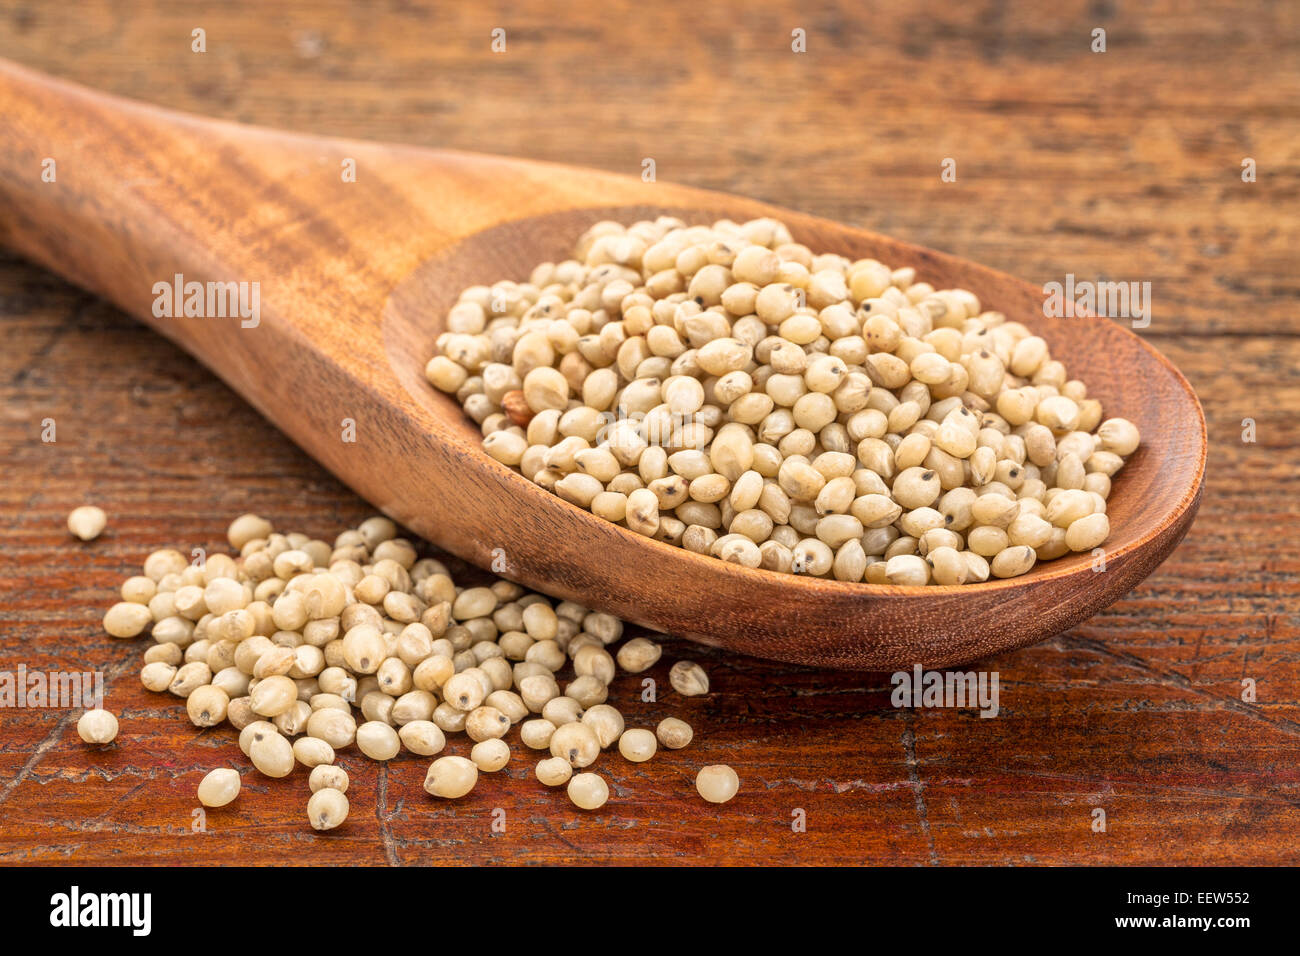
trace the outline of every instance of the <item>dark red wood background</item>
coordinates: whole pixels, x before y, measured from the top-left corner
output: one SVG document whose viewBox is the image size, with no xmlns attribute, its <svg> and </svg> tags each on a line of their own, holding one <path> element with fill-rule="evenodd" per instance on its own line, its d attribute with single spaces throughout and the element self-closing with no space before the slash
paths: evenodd
<svg viewBox="0 0 1300 956">
<path fill-rule="evenodd" d="M 606 756 L 613 797 L 603 812 L 585 815 L 534 781 L 523 759 L 457 804 L 434 802 L 420 788 L 427 760 L 400 759 L 384 769 L 348 753 L 353 815 L 342 829 L 320 837 L 305 825 L 305 776 L 270 782 L 249 771 L 241 799 L 192 830 L 196 783 L 214 765 L 247 766 L 228 729 L 194 730 L 178 701 L 139 688 L 139 645 L 107 638 L 98 623 L 117 583 L 159 545 L 217 546 L 230 516 L 254 508 L 285 526 L 325 535 L 369 510 L 191 359 L 106 304 L 23 262 L 0 254 L 0 669 L 103 669 L 122 734 L 108 750 L 84 748 L 69 710 L 0 710 L 0 863 L 309 863 L 642 862 L 990 864 L 995 863 L 1296 863 L 1300 829 L 1300 504 L 1300 272 L 1300 16 L 1294 3 L 948 3 L 606 4 L 561 14 L 530 3 L 233 2 L 200 9 L 159 2 L 57 4 L 0 1 L 0 56 L 115 92 L 221 117 L 311 131 L 504 153 L 636 173 L 651 156 L 661 179 L 743 193 L 928 244 L 1040 282 L 1076 277 L 1152 282 L 1154 318 L 1143 334 L 1186 372 L 1205 404 L 1212 446 L 1201 517 L 1172 559 L 1123 601 L 1064 636 L 981 665 L 1001 675 L 1001 715 L 891 708 L 887 676 L 817 672 L 729 657 L 673 641 L 654 677 L 687 653 L 711 670 L 715 692 L 705 699 L 625 707 L 638 723 L 679 712 L 698 728 L 694 745 L 639 766 Z M 718 810 L 693 795 L 695 768 L 729 762 L 743 779 L 740 797 Z M 88 499 L 110 512 L 110 530 L 95 543 L 78 544 L 63 529 L 67 511 Z M 42 419 L 56 419 L 58 443 L 41 443 Z M 493 28 L 507 29 L 507 52 L 489 51 Z M 206 29 L 207 53 L 191 53 L 191 30 Z M 637 680 L 620 678 L 614 696 L 632 701 Z M 957 183 L 940 182 L 943 159 L 957 160 Z M 807 53 L 790 52 L 794 28 L 807 31 Z M 1091 32 L 1107 30 L 1107 52 L 1091 53 Z M 1257 161 L 1258 182 L 1242 183 L 1244 158 Z M 1245 418 L 1257 422 L 1257 441 L 1243 442 Z M 505 833 L 491 831 L 495 808 L 505 810 Z M 791 829 L 795 810 L 806 811 L 807 832 Z M 1242 701 L 1243 680 L 1255 681 L 1257 700 Z"/>
</svg>

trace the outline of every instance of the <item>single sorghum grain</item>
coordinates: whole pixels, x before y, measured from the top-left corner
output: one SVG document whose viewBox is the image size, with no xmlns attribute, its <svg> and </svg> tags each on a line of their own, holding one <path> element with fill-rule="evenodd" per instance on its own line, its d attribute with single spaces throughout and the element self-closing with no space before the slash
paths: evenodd
<svg viewBox="0 0 1300 956">
<path fill-rule="evenodd" d="M 455 756 L 439 757 L 432 763 L 426 775 L 424 789 L 433 796 L 452 799 L 462 797 L 471 791 L 477 782 L 478 768 L 473 762 L 463 757 Z"/>
<path fill-rule="evenodd" d="M 79 719 L 77 723 L 77 730 L 79 735 L 86 743 L 105 744 L 112 742 L 118 734 L 118 720 L 111 712 L 101 709 L 93 709 L 85 712 Z"/>
<path fill-rule="evenodd" d="M 307 814 L 312 827 L 320 831 L 336 828 L 346 820 L 349 810 L 349 801 L 341 791 L 327 787 L 315 791 L 308 800 Z"/>
<path fill-rule="evenodd" d="M 628 729 L 619 737 L 619 752 L 628 760 L 634 762 L 645 762 L 653 757 L 657 749 L 657 742 L 655 734 L 645 729 Z"/>
<path fill-rule="evenodd" d="M 98 537 L 103 531 L 107 522 L 107 517 L 104 511 L 96 506 L 85 505 L 76 508 L 70 513 L 67 519 L 67 525 L 70 532 L 82 541 L 89 541 Z"/>
<path fill-rule="evenodd" d="M 704 799 L 712 803 L 725 803 L 735 796 L 739 788 L 739 779 L 734 769 L 726 765 L 711 765 L 701 769 L 697 775 L 696 782 L 696 789 Z"/>
<path fill-rule="evenodd" d="M 200 801 L 205 807 L 216 808 L 227 805 L 237 797 L 241 788 L 241 779 L 238 771 L 230 768 L 218 768 L 209 772 L 199 784 L 197 794 Z"/>
<path fill-rule="evenodd" d="M 709 680 L 706 672 L 697 664 L 691 661 L 682 660 L 674 664 L 669 675 L 671 687 L 683 696 L 702 696 L 709 692 Z"/>
<path fill-rule="evenodd" d="M 679 719 L 670 717 L 662 720 L 656 729 L 656 737 L 663 746 L 670 749 L 681 749 L 687 747 L 693 738 L 693 729 L 685 722 Z"/>
<path fill-rule="evenodd" d="M 608 786 L 603 778 L 594 773 L 585 772 L 573 776 L 568 783 L 567 792 L 572 802 L 581 809 L 588 810 L 598 809 L 607 802 L 609 795 Z"/>
</svg>

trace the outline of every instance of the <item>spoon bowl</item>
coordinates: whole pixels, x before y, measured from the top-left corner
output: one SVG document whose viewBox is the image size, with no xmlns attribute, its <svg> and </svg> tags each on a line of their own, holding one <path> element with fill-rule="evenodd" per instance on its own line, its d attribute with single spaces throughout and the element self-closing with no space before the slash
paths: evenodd
<svg viewBox="0 0 1300 956">
<path fill-rule="evenodd" d="M 730 196 L 553 164 L 284 133 L 188 116 L 108 97 L 0 62 L 0 242 L 114 301 L 190 351 L 333 473 L 390 516 L 446 550 L 521 583 L 643 625 L 744 654 L 825 667 L 879 670 L 959 665 L 1061 633 L 1124 595 L 1171 552 L 1189 528 L 1200 500 L 1206 455 L 1205 419 L 1190 385 L 1170 363 L 1129 329 L 1097 317 L 1045 318 L 1041 289 L 969 261 L 800 213 Z M 1039 565 L 1024 577 L 965 586 L 920 588 L 855 584 L 742 568 L 637 535 L 551 495 L 481 451 L 479 431 L 451 397 L 434 391 L 422 375 L 447 310 L 465 286 L 527 276 L 536 263 L 565 257 L 579 234 L 601 218 L 627 222 L 665 213 L 693 222 L 775 216 L 812 249 L 910 266 L 937 288 L 961 287 L 1037 332 L 1104 406 L 1105 417 L 1124 416 L 1138 424 L 1144 443 L 1118 474 L 1108 504 L 1112 533 L 1101 554 L 1076 554 Z M 261 313 L 251 327 L 237 318 L 156 316 L 154 286 L 179 274 L 187 281 L 257 283 Z M 47 155 L 58 161 L 59 183 L 43 183 L 38 172 Z"/>
</svg>

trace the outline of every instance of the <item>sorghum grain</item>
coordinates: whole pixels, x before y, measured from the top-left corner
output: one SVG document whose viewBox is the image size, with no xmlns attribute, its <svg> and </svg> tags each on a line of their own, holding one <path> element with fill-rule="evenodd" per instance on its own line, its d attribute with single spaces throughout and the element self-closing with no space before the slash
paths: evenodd
<svg viewBox="0 0 1300 956">
<path fill-rule="evenodd" d="M 656 736 L 660 743 L 670 749 L 682 749 L 689 745 L 693 737 L 693 729 L 685 722 L 677 718 L 670 717 L 661 721 L 656 730 Z"/>
<path fill-rule="evenodd" d="M 241 780 L 239 772 L 230 768 L 218 768 L 209 772 L 198 785 L 197 794 L 200 801 L 206 807 L 215 808 L 224 806 L 232 802 L 240 794 Z"/>
<path fill-rule="evenodd" d="M 470 759 L 477 767 L 480 772 L 495 772 L 501 770 L 510 760 L 510 747 L 498 737 L 477 742 L 471 750 Z"/>
<path fill-rule="evenodd" d="M 657 743 L 655 734 L 647 730 L 641 729 L 628 729 L 619 737 L 619 752 L 628 760 L 634 762 L 645 762 L 653 757 L 657 749 Z"/>
<path fill-rule="evenodd" d="M 89 541 L 98 537 L 106 527 L 107 517 L 104 511 L 96 506 L 84 505 L 76 508 L 68 515 L 67 524 L 69 531 L 82 541 Z"/>
<path fill-rule="evenodd" d="M 85 712 L 79 719 L 77 723 L 77 731 L 84 742 L 95 744 L 107 744 L 114 740 L 118 732 L 118 722 L 116 717 L 109 711 L 102 709 L 93 709 Z"/>
<path fill-rule="evenodd" d="M 551 757 L 539 761 L 535 769 L 536 776 L 540 782 L 549 787 L 555 787 L 567 783 L 573 775 L 572 765 L 565 759 L 560 757 Z"/>
<path fill-rule="evenodd" d="M 669 677 L 671 686 L 680 694 L 684 696 L 701 696 L 709 693 L 709 680 L 706 672 L 696 663 L 685 659 L 674 664 L 670 671 Z"/>
<path fill-rule="evenodd" d="M 450 799 L 462 798 L 473 789 L 477 781 L 478 767 L 471 760 L 457 756 L 448 756 L 439 758 L 432 763 L 426 775 L 424 789 L 433 796 Z"/>
<path fill-rule="evenodd" d="M 349 785 L 348 775 L 339 767 L 321 764 L 313 768 L 309 776 L 309 787 L 313 793 L 326 788 L 331 788 L 345 793 Z"/>
<path fill-rule="evenodd" d="M 739 788 L 739 779 L 734 769 L 726 765 L 711 765 L 703 768 L 697 773 L 696 788 L 700 795 L 707 801 L 713 803 L 725 803 L 735 796 Z"/>
<path fill-rule="evenodd" d="M 328 787 L 314 791 L 308 802 L 307 813 L 312 828 L 319 831 L 329 830 L 339 826 L 346 820 L 349 810 L 349 802 L 341 791 Z"/>
<path fill-rule="evenodd" d="M 594 773 L 581 773 L 572 777 L 568 783 L 567 792 L 572 802 L 581 809 L 588 810 L 598 809 L 607 802 L 609 795 L 608 786 L 603 778 Z"/>
</svg>

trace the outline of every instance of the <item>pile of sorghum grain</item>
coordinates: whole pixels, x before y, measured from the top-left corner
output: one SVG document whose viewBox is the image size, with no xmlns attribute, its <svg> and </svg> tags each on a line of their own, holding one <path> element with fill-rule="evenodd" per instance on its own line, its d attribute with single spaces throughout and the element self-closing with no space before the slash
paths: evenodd
<svg viewBox="0 0 1300 956">
<path fill-rule="evenodd" d="M 425 376 L 437 389 L 454 394 L 481 429 L 486 453 L 564 499 L 640 534 L 748 567 L 876 584 L 957 585 L 1025 574 L 1037 562 L 1099 547 L 1108 537 L 1107 501 L 1113 476 L 1139 445 L 1138 428 L 1121 417 L 1102 422 L 1102 406 L 1027 327 L 983 306 L 965 289 L 936 290 L 910 269 L 809 251 L 774 219 L 689 227 L 676 218 L 634 223 L 597 222 L 578 241 L 573 260 L 538 265 L 527 282 L 469 287 L 451 309 Z"/>
<path fill-rule="evenodd" d="M 516 723 L 523 747 L 549 754 L 536 765 L 535 776 L 548 787 L 567 785 L 569 798 L 581 809 L 595 809 L 607 802 L 609 786 L 589 767 L 614 744 L 628 761 L 648 761 L 660 746 L 678 750 L 690 744 L 694 732 L 682 719 L 666 718 L 654 730 L 626 727 L 623 714 L 606 700 L 617 670 L 641 674 L 659 661 L 662 648 L 646 637 L 632 638 L 610 653 L 624 635 L 621 621 L 567 601 L 557 603 L 501 578 L 489 586 L 457 587 L 444 563 L 425 557 L 384 517 L 372 517 L 328 542 L 297 533 L 277 534 L 269 521 L 249 513 L 231 523 L 227 539 L 238 555 L 214 554 L 192 564 L 179 550 L 157 550 L 144 561 L 143 573 L 122 583 L 121 599 L 104 614 L 105 629 L 116 638 L 152 635 L 139 678 L 147 689 L 184 698 L 191 723 L 202 728 L 230 722 L 254 767 L 267 777 L 285 778 L 298 764 L 310 769 L 308 819 L 318 831 L 338 826 L 348 815 L 348 775 L 334 763 L 338 752 L 354 745 L 366 757 L 383 762 L 406 752 L 426 758 L 443 753 L 449 735 L 466 734 L 472 743 L 467 756 L 438 756 L 428 769 L 424 787 L 433 796 L 457 799 L 473 790 L 479 773 L 500 771 L 514 756 L 504 738 Z M 234 768 L 216 768 L 198 786 L 200 802 L 221 807 L 238 797 L 241 775 Z M 706 766 L 697 773 L 696 788 L 707 801 L 722 802 L 736 794 L 734 770 Z M 117 735 L 117 719 L 105 710 L 84 713 L 77 728 L 86 743 L 107 744 Z M 697 664 L 679 660 L 668 678 L 682 697 L 707 694 L 709 678 Z M 559 675 L 571 665 L 573 676 L 561 687 Z"/>
</svg>

